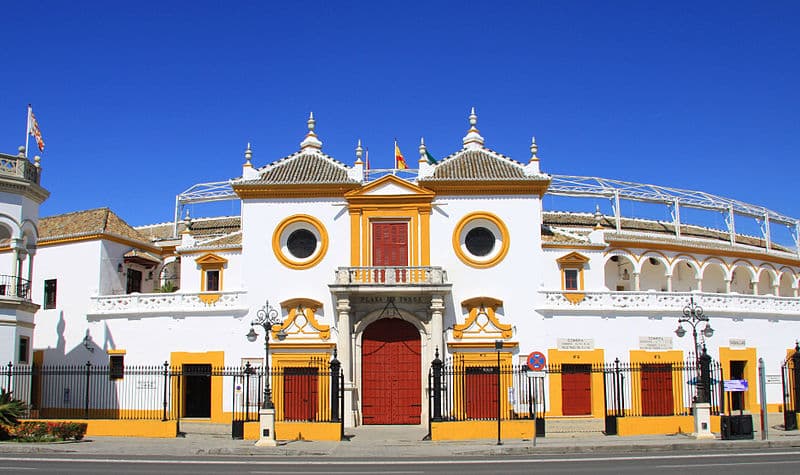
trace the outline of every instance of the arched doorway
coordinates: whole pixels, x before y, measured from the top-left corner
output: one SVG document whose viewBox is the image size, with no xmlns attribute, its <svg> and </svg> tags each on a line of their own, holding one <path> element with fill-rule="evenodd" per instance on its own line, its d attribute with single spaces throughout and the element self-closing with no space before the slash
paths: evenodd
<svg viewBox="0 0 800 475">
<path fill-rule="evenodd" d="M 421 420 L 421 342 L 419 331 L 410 323 L 400 319 L 382 319 L 374 322 L 365 329 L 362 339 L 362 415 L 364 424 L 419 424 Z"/>
</svg>

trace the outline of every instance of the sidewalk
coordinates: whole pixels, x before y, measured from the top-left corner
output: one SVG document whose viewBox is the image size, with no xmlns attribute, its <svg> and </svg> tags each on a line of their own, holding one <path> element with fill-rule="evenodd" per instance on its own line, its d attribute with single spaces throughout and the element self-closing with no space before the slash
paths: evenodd
<svg viewBox="0 0 800 475">
<path fill-rule="evenodd" d="M 234 440 L 219 434 L 189 434 L 184 438 L 160 439 L 109 437 L 96 437 L 78 442 L 41 444 L 0 442 L 0 455 L 27 453 L 121 457 L 132 456 L 262 456 L 301 457 L 314 456 L 352 458 L 391 458 L 514 455 L 619 453 L 650 453 L 677 450 L 740 450 L 782 447 L 800 447 L 800 431 L 769 430 L 769 440 L 763 442 L 757 432 L 755 440 L 734 441 L 712 440 L 696 440 L 685 435 L 620 437 L 599 435 L 565 436 L 537 438 L 535 448 L 532 440 L 508 440 L 499 445 L 493 440 L 446 442 L 436 442 L 421 440 L 426 431 L 421 428 L 371 426 L 348 429 L 350 440 L 338 442 L 281 441 L 279 447 L 255 447 L 252 441 Z"/>
</svg>

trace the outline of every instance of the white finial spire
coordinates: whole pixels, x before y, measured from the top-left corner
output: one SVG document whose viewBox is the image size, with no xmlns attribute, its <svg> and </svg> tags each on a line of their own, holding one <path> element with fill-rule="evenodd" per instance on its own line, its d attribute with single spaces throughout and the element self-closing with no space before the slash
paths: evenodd
<svg viewBox="0 0 800 475">
<path fill-rule="evenodd" d="M 249 167 L 253 166 L 251 162 L 252 156 L 251 143 L 249 142 L 248 141 L 247 146 L 244 156 L 245 156 L 245 162 L 244 166 Z"/>
<path fill-rule="evenodd" d="M 357 165 L 359 164 L 363 164 L 362 160 L 363 150 L 362 146 L 361 139 L 358 139 L 358 141 L 356 149 L 355 148 L 356 154 L 356 160 L 355 164 Z"/>
<path fill-rule="evenodd" d="M 464 148 L 475 149 L 482 148 L 484 144 L 484 139 L 476 127 L 477 121 L 477 117 L 474 106 L 473 108 L 472 106 L 469 118 L 470 127 L 466 135 L 463 139 Z"/>
<path fill-rule="evenodd" d="M 602 213 L 601 213 L 599 205 L 596 205 L 596 209 L 594 214 L 594 218 L 596 223 L 595 227 L 596 229 L 600 229 L 602 228 L 602 224 L 601 224 L 603 217 Z"/>
<path fill-rule="evenodd" d="M 419 161 L 420 163 L 425 162 L 427 163 L 427 156 L 426 151 L 427 153 L 426 147 L 424 141 L 424 137 L 421 137 L 420 140 L 419 150 L 420 156 Z"/>
<path fill-rule="evenodd" d="M 530 159 L 531 162 L 539 160 L 537 156 L 538 148 L 538 144 L 537 146 L 535 136 L 532 136 L 531 144 L 530 146 L 530 150 L 532 155 Z"/>
<path fill-rule="evenodd" d="M 322 142 L 318 138 L 315 132 L 315 124 L 316 122 L 313 115 L 313 112 L 310 112 L 309 117 L 307 123 L 308 128 L 308 132 L 305 137 L 301 144 L 301 150 L 308 151 L 321 150 L 322 146 Z"/>
</svg>

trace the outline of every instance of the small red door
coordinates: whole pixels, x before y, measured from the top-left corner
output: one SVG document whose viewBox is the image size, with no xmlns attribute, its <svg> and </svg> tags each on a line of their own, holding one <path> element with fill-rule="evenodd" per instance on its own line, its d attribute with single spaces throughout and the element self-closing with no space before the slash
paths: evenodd
<svg viewBox="0 0 800 475">
<path fill-rule="evenodd" d="M 582 364 L 566 364 L 562 366 L 562 411 L 564 416 L 577 415 L 591 415 L 591 366 Z"/>
<path fill-rule="evenodd" d="M 364 424 L 419 424 L 421 419 L 421 342 L 418 330 L 410 323 L 400 319 L 381 319 L 369 325 L 364 332 L 362 342 L 362 410 Z"/>
<path fill-rule="evenodd" d="M 297 421 L 312 421 L 316 420 L 317 408 L 318 382 L 318 368 L 296 367 L 284 368 L 284 416 L 285 420 Z"/>
<path fill-rule="evenodd" d="M 372 266 L 408 266 L 408 224 L 404 222 L 372 222 Z M 395 280 L 398 282 L 405 282 L 406 273 L 403 269 L 395 272 Z M 385 282 L 386 278 L 385 271 L 376 271 L 375 282 Z"/>
<path fill-rule="evenodd" d="M 472 367 L 466 369 L 465 388 L 465 405 L 468 419 L 496 419 L 498 415 L 498 375 L 496 367 Z"/>
<path fill-rule="evenodd" d="M 658 416 L 673 415 L 672 366 L 671 364 L 643 364 L 641 368 L 642 416 Z"/>
</svg>

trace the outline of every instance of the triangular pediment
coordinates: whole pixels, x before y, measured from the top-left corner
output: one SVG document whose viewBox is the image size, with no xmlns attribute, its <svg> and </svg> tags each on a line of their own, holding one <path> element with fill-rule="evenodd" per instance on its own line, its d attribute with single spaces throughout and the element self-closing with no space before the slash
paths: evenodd
<svg viewBox="0 0 800 475">
<path fill-rule="evenodd" d="M 393 175 L 387 175 L 366 185 L 357 190 L 353 190 L 345 194 L 345 198 L 350 201 L 360 201 L 372 199 L 381 199 L 385 197 L 404 197 L 416 200 L 431 201 L 436 194 L 431 191 L 408 182 Z"/>
<path fill-rule="evenodd" d="M 213 265 L 215 264 L 220 265 L 225 265 L 228 261 L 220 256 L 212 253 L 208 253 L 196 259 L 196 263 L 202 265 Z"/>
</svg>

